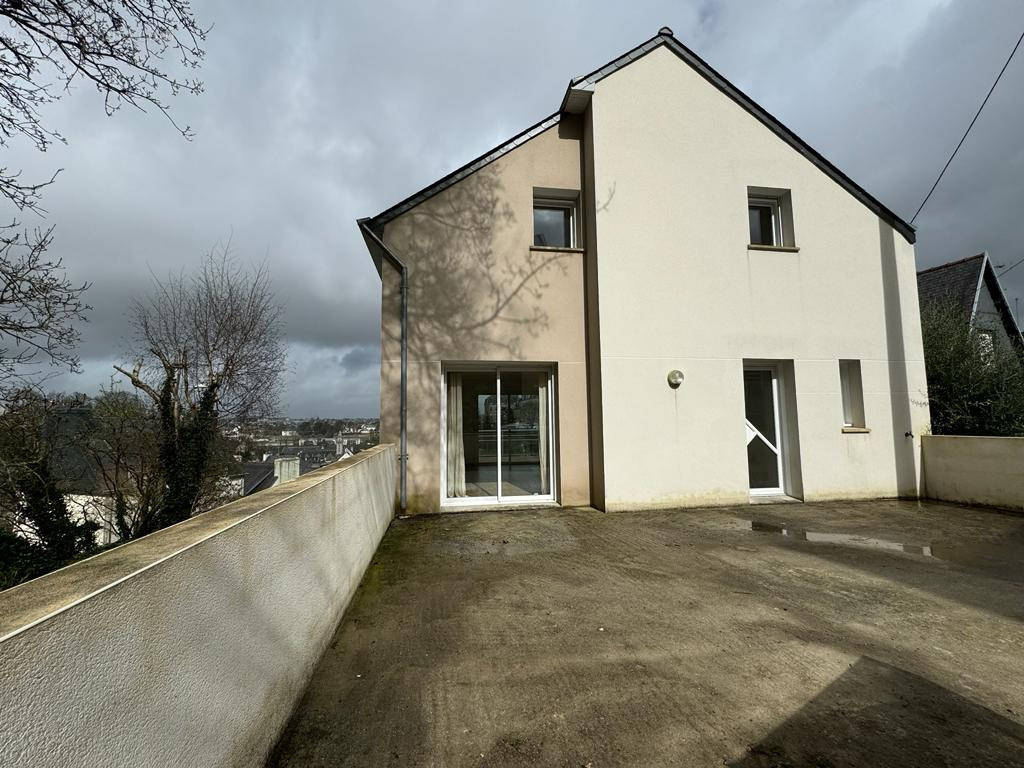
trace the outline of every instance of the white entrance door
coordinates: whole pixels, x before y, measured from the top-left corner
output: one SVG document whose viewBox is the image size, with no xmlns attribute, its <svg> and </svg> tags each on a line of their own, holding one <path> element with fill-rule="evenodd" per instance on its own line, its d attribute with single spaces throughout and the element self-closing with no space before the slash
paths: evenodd
<svg viewBox="0 0 1024 768">
<path fill-rule="evenodd" d="M 751 494 L 779 494 L 784 492 L 782 439 L 780 425 L 778 370 L 775 366 L 748 366 L 744 370 L 745 419 L 747 447 L 749 485 Z"/>
</svg>

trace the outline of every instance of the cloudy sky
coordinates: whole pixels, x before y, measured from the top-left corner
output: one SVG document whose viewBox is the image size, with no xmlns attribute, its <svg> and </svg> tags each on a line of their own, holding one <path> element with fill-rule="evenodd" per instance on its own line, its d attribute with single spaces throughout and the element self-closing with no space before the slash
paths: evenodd
<svg viewBox="0 0 1024 768">
<path fill-rule="evenodd" d="M 277 294 L 285 306 L 291 368 L 285 400 L 289 415 L 354 416 L 378 413 L 379 281 L 353 221 L 378 212 L 555 110 L 570 77 L 588 72 L 655 34 L 662 25 L 904 218 L 912 216 L 1024 27 L 1024 4 L 1017 0 L 925 0 L 744 2 L 606 2 L 602 0 L 355 2 L 193 0 L 199 20 L 212 26 L 202 73 L 206 93 L 173 100 L 174 116 L 198 134 L 185 142 L 160 115 L 124 111 L 107 118 L 96 93 L 83 85 L 45 115 L 70 141 L 42 155 L 16 144 L 2 163 L 38 178 L 64 168 L 43 202 L 56 229 L 55 254 L 63 257 L 74 279 L 92 281 L 89 299 L 94 308 L 81 350 L 84 374 L 57 380 L 55 386 L 89 392 L 108 382 L 125 333 L 127 299 L 145 290 L 152 275 L 193 267 L 213 245 L 230 237 L 240 258 L 269 262 Z M 1024 259 L 1024 56 L 1020 51 L 919 222 L 918 268 L 988 249 L 997 264 Z M 1004 278 L 1009 298 L 1024 297 L 1024 264 Z"/>
</svg>

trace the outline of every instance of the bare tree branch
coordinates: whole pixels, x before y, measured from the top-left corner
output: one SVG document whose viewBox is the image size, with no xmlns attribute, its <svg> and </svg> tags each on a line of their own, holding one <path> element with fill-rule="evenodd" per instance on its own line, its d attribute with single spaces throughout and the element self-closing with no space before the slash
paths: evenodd
<svg viewBox="0 0 1024 768">
<path fill-rule="evenodd" d="M 52 228 L 42 231 L 19 233 L 12 225 L 0 229 L 0 406 L 20 389 L 38 384 L 49 367 L 56 366 L 74 371 L 79 370 L 79 361 L 74 351 L 81 335 L 75 324 L 84 320 L 89 307 L 82 298 L 89 284 L 76 285 L 70 282 L 60 261 L 47 259 L 45 253 L 52 239 Z"/>
<path fill-rule="evenodd" d="M 159 513 L 142 533 L 184 519 L 199 510 L 210 489 L 212 460 L 222 423 L 272 415 L 277 409 L 286 365 L 281 328 L 282 307 L 275 301 L 266 265 L 247 269 L 231 256 L 227 246 L 210 252 L 197 275 L 179 273 L 162 280 L 154 278 L 152 293 L 133 302 L 132 323 L 135 332 L 130 357 L 135 365 L 114 368 L 151 401 L 160 423 L 160 470 L 165 478 Z"/>
<path fill-rule="evenodd" d="M 204 56 L 202 45 L 207 32 L 195 19 L 187 0 L 1 0 L 0 17 L 7 20 L 7 28 L 0 33 L 0 146 L 5 146 L 17 135 L 28 139 L 42 152 L 54 142 L 65 142 L 63 135 L 43 123 L 40 108 L 57 100 L 79 79 L 93 85 L 102 95 L 108 115 L 126 104 L 142 109 L 153 107 L 166 116 L 184 136 L 191 137 L 190 128 L 176 124 L 161 93 L 201 93 L 202 83 L 186 75 L 199 66 Z M 54 181 L 28 185 L 19 181 L 19 172 L 0 168 L 0 193 L 21 209 L 35 209 L 41 188 Z M 162 66 L 166 58 L 176 59 L 182 75 L 172 74 Z"/>
</svg>

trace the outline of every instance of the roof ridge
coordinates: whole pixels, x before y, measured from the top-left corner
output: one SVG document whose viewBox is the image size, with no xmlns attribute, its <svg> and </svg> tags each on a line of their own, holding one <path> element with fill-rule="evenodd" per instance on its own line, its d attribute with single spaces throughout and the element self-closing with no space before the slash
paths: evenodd
<svg viewBox="0 0 1024 768">
<path fill-rule="evenodd" d="M 974 259 L 984 258 L 985 254 L 984 251 L 977 254 L 941 264 L 918 271 L 917 274 L 920 275 L 930 272 L 949 267 L 965 263 Z"/>
<path fill-rule="evenodd" d="M 670 27 L 661 27 L 657 34 L 584 76 L 570 79 L 566 94 L 556 112 L 512 138 L 371 218 L 367 225 L 374 227 L 387 222 L 460 180 L 466 175 L 485 166 L 559 122 L 571 90 L 582 83 L 594 84 L 610 74 L 664 45 L 712 85 L 760 122 L 879 217 L 888 223 L 912 245 L 916 239 L 914 226 L 904 220 L 811 146 L 674 36 Z"/>
</svg>

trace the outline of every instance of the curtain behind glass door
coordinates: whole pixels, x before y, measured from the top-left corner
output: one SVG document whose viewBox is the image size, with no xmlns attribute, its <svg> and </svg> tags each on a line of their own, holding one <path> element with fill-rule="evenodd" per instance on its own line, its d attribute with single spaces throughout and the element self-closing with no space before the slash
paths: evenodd
<svg viewBox="0 0 1024 768">
<path fill-rule="evenodd" d="M 494 371 L 451 373 L 447 374 L 446 455 L 447 494 L 449 498 L 464 497 L 497 497 L 498 465 L 497 427 L 498 412 L 496 375 Z"/>
</svg>

